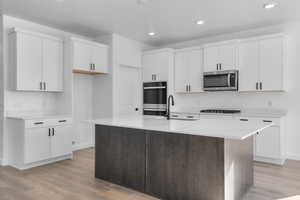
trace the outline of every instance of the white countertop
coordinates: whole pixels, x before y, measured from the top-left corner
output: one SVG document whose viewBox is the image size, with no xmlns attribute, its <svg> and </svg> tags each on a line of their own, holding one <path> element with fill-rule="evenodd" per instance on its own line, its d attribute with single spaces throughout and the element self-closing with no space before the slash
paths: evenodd
<svg viewBox="0 0 300 200">
<path fill-rule="evenodd" d="M 242 140 L 247 138 L 255 134 L 260 131 L 273 125 L 273 123 L 265 123 L 261 121 L 257 120 L 249 121 L 241 121 L 238 119 L 200 119 L 195 121 L 177 120 L 167 120 L 163 117 L 156 117 L 137 115 L 135 116 L 122 116 L 111 118 L 107 118 L 92 120 L 90 122 L 97 125 L 104 125 L 138 129 L 165 132 L 187 134 L 201 136 L 216 137 L 220 138 Z"/>
<path fill-rule="evenodd" d="M 29 115 L 25 114 L 27 115 L 20 114 L 16 115 L 18 114 L 10 114 L 5 117 L 7 118 L 23 120 L 27 120 L 44 119 L 48 119 L 65 118 L 72 118 L 72 116 L 70 115 L 60 115 L 62 114 L 54 115 L 56 114 L 48 115 L 39 114 L 37 115 Z"/>
</svg>

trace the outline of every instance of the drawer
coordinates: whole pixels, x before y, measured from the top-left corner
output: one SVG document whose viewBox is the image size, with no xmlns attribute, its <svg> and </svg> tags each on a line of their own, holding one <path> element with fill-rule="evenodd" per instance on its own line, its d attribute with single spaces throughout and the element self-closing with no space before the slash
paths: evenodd
<svg viewBox="0 0 300 200">
<path fill-rule="evenodd" d="M 72 124 L 72 119 L 68 117 L 63 117 L 61 118 L 42 119 L 26 120 L 25 121 L 25 128 L 35 128 L 52 127 L 56 126 L 67 125 Z"/>
<path fill-rule="evenodd" d="M 261 118 L 245 117 L 240 117 L 239 119 L 242 121 L 259 121 L 263 122 L 267 124 L 270 123 L 274 123 L 273 127 L 274 126 L 280 126 L 280 119 L 278 118 Z"/>
</svg>

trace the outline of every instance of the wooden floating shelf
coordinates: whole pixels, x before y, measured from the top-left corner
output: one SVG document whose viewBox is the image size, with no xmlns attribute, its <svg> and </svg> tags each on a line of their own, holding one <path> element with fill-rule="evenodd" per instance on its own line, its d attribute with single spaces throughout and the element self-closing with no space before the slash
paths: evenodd
<svg viewBox="0 0 300 200">
<path fill-rule="evenodd" d="M 73 70 L 71 71 L 75 74 L 82 74 L 93 75 L 97 75 L 104 74 L 106 73 L 96 72 L 91 71 L 79 70 Z"/>
</svg>

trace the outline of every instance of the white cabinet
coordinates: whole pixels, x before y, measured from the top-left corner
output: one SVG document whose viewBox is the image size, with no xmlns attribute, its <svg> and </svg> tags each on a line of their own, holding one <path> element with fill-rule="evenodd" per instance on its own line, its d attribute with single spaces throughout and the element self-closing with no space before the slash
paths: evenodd
<svg viewBox="0 0 300 200">
<path fill-rule="evenodd" d="M 57 157 L 69 154 L 71 151 L 72 153 L 72 126 L 70 125 L 65 125 L 63 126 L 57 126 L 53 128 L 52 127 L 53 136 L 51 139 L 51 147 L 52 153 L 51 151 L 52 157 Z"/>
<path fill-rule="evenodd" d="M 25 138 L 24 145 L 25 149 L 24 156 L 24 163 L 27 164 L 36 162 L 41 160 L 45 160 L 47 159 L 51 156 L 50 139 L 51 139 L 48 132 L 48 128 L 33 128 L 29 129 L 25 129 Z"/>
<path fill-rule="evenodd" d="M 175 81 L 174 79 L 175 85 L 175 92 L 180 93 L 185 92 L 183 93 L 194 92 L 200 92 L 204 90 L 202 90 L 203 80 L 203 50 L 201 49 L 194 49 L 190 50 L 185 50 L 179 51 L 175 53 Z"/>
<path fill-rule="evenodd" d="M 262 162 L 264 162 L 282 165 L 285 161 L 286 159 L 285 146 L 285 117 L 280 117 L 282 118 L 249 118 L 249 120 L 257 120 L 262 121 L 265 123 L 273 123 L 274 125 L 262 131 L 255 135 L 254 140 L 254 160 Z"/>
<path fill-rule="evenodd" d="M 93 73 L 108 73 L 108 47 L 109 46 L 98 43 L 84 40 L 75 38 L 72 38 L 71 41 L 73 52 L 72 56 L 73 58 L 73 70 L 74 70 Z"/>
<path fill-rule="evenodd" d="M 255 152 L 255 156 L 258 157 L 270 158 L 273 159 L 280 158 L 281 156 L 280 151 L 281 153 L 280 146 L 280 128 L 275 126 L 268 128 L 267 129 L 260 132 L 255 138 L 255 147 L 256 145 Z"/>
<path fill-rule="evenodd" d="M 210 44 L 205 46 L 204 49 L 204 71 L 207 72 L 213 71 L 230 70 L 236 69 L 236 48 L 237 44 L 236 40 L 231 42 L 226 42 L 218 44 Z"/>
<path fill-rule="evenodd" d="M 250 41 L 244 41 L 239 44 L 239 90 L 242 91 L 254 91 L 258 89 L 259 71 L 259 45 L 258 41 L 248 40 Z"/>
<path fill-rule="evenodd" d="M 72 158 L 72 133 L 73 131 L 71 118 L 65 117 L 57 117 L 59 118 L 39 119 L 32 119 L 12 118 L 8 118 L 7 129 L 9 133 L 8 143 L 9 155 L 9 165 L 13 166 L 19 169 L 25 169 L 45 164 L 50 162 L 54 162 L 60 160 Z"/>
<path fill-rule="evenodd" d="M 63 91 L 63 45 L 61 41 L 56 41 L 47 39 L 43 39 L 43 68 L 42 79 L 45 84 L 45 90 L 48 91 Z"/>
<path fill-rule="evenodd" d="M 261 90 L 267 91 L 280 90 L 284 90 L 283 87 L 283 77 L 284 55 L 284 38 L 281 36 L 277 37 L 272 37 L 260 40 L 260 71 L 259 73 L 261 85 Z"/>
<path fill-rule="evenodd" d="M 170 68 L 172 67 L 173 63 L 173 52 L 169 49 L 162 49 L 164 50 L 159 50 L 148 52 L 144 52 L 142 56 L 143 79 L 144 82 L 161 81 L 168 81 L 169 79 Z"/>
<path fill-rule="evenodd" d="M 285 61 L 284 52 L 284 36 L 280 35 L 273 35 L 271 36 L 266 36 L 259 38 L 254 38 L 241 41 L 238 48 L 239 54 L 239 62 L 238 66 L 239 72 L 239 91 L 284 91 L 284 59 Z"/>
<path fill-rule="evenodd" d="M 12 89 L 23 91 L 42 91 L 57 92 L 63 90 L 63 41 L 59 38 L 46 35 L 17 29 L 13 29 L 9 35 L 9 57 L 10 57 L 9 61 L 11 66 L 11 83 Z"/>
</svg>

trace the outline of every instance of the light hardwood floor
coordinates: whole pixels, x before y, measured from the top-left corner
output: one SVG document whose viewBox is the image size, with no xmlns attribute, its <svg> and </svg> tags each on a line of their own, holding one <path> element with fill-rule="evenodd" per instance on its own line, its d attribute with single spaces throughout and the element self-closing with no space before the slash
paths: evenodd
<svg viewBox="0 0 300 200">
<path fill-rule="evenodd" d="M 94 179 L 94 149 L 87 149 L 79 151 L 74 154 L 74 159 L 60 162 L 24 171 L 19 171 L 10 167 L 0 167 L 0 200 L 155 200 L 155 198 L 118 186 L 99 180 Z M 300 195 L 300 162 L 292 161 L 288 161 L 286 165 L 283 167 L 259 163 L 255 163 L 255 185 L 247 195 L 246 200 L 257 200 L 284 199 L 291 196 Z M 299 200 L 300 198 L 293 198 L 293 200 Z"/>
</svg>

